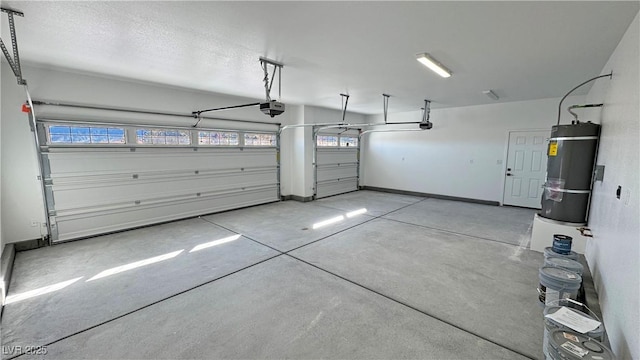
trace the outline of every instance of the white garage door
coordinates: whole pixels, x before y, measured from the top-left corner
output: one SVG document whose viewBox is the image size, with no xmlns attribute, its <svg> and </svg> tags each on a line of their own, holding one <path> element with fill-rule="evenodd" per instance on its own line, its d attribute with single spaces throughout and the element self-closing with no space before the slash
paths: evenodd
<svg viewBox="0 0 640 360">
<path fill-rule="evenodd" d="M 279 200 L 277 132 L 253 131 L 241 131 L 168 127 L 156 127 L 83 122 L 64 122 L 39 119 L 38 132 L 42 144 L 41 153 L 44 165 L 47 203 L 52 231 L 51 240 L 56 242 L 74 239 L 156 223 Z"/>
<path fill-rule="evenodd" d="M 316 198 L 321 198 L 358 190 L 359 155 L 358 138 L 358 132 L 351 129 L 351 131 L 334 134 L 323 132 L 319 133 L 316 138 L 315 155 Z"/>
</svg>

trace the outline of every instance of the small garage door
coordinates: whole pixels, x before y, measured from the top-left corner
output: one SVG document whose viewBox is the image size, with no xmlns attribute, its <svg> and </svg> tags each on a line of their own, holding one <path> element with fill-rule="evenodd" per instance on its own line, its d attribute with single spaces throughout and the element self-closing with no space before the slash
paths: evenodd
<svg viewBox="0 0 640 360">
<path fill-rule="evenodd" d="M 52 229 L 51 240 L 56 242 L 74 239 L 151 224 L 279 200 L 279 188 L 276 132 L 203 129 L 106 124 L 102 123 L 86 123 L 39 120 L 38 127 L 45 177 L 47 204 Z"/>
<path fill-rule="evenodd" d="M 316 138 L 315 154 L 316 165 L 315 169 L 316 173 L 316 198 L 321 198 L 358 190 L 359 155 L 358 138 L 358 132 L 352 129 L 351 131 L 334 134 L 323 132 L 319 133 Z"/>
</svg>

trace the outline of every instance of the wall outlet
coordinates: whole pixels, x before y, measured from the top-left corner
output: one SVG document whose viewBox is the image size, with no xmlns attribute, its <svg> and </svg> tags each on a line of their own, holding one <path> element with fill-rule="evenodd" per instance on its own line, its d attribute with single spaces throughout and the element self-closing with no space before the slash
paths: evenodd
<svg viewBox="0 0 640 360">
<path fill-rule="evenodd" d="M 629 205 L 630 201 L 630 190 L 628 189 L 627 188 L 624 192 L 624 206 Z"/>
</svg>

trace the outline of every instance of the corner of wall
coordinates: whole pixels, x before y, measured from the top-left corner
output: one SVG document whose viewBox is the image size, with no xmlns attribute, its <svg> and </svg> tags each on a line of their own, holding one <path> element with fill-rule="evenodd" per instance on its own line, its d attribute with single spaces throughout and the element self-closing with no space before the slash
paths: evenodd
<svg viewBox="0 0 640 360">
<path fill-rule="evenodd" d="M 0 293 L 0 304 L 4 305 L 6 295 L 9 289 L 10 282 L 13 270 L 13 266 L 15 257 L 15 248 L 13 244 L 8 244 L 5 246 L 3 246 L 3 252 L 0 258 L 0 287 L 1 285 Z"/>
<path fill-rule="evenodd" d="M 639 145 L 638 140 L 640 132 L 640 71 L 638 67 L 640 36 L 639 14 L 633 21 L 603 69 L 603 74 L 613 70 L 613 79 L 595 82 L 586 98 L 589 103 L 604 103 L 602 110 L 594 115 L 602 127 L 597 164 L 605 166 L 604 181 L 594 183 L 589 224 L 595 236 L 587 243 L 586 256 L 600 300 L 605 326 L 614 352 L 618 358 L 640 358 L 640 262 L 640 206 Z M 619 199 L 615 196 L 618 186 L 622 186 L 622 193 Z"/>
<path fill-rule="evenodd" d="M 0 135 L 0 146 L 2 181 L 0 185 L 0 196 L 2 200 L 0 207 L 0 216 L 2 239 L 3 244 L 40 238 L 41 234 L 40 227 L 31 226 L 32 221 L 42 223 L 46 221 L 43 209 L 43 202 L 39 174 L 37 151 L 26 115 L 21 112 L 21 106 L 25 100 L 25 93 L 22 86 L 18 85 L 12 71 L 6 62 L 2 62 L 1 83 L 1 93 L 2 103 L 0 120 L 2 131 Z M 35 80 L 25 67 L 22 72 L 29 75 L 28 80 Z"/>
<path fill-rule="evenodd" d="M 4 251 L 4 240 L 2 222 L 2 206 L 0 205 L 0 257 Z M 2 157 L 2 126 L 0 126 L 0 164 L 3 164 Z M 0 204 L 2 203 L 2 168 L 0 165 Z M 0 109 L 2 109 L 2 96 L 0 96 Z M 2 66 L 0 71 L 4 71 L 4 64 Z M 4 292 L 4 287 L 2 291 Z M 3 298 L 4 301 L 4 295 Z M 0 76 L 1 78 L 1 73 Z"/>
</svg>

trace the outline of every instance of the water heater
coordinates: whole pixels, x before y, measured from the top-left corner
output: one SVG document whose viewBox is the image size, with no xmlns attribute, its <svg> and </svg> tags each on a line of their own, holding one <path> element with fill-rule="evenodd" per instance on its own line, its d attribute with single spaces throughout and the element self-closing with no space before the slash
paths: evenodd
<svg viewBox="0 0 640 360">
<path fill-rule="evenodd" d="M 540 215 L 546 218 L 562 222 L 581 224 L 586 224 L 588 215 L 598 143 L 601 127 L 597 124 L 588 122 L 566 125 L 556 125 L 552 127 L 551 137 L 549 141 L 548 149 L 547 176 L 542 197 L 542 207 Z"/>
</svg>

